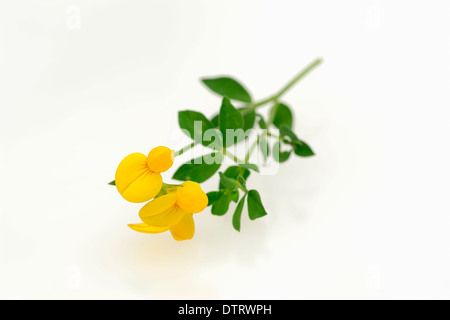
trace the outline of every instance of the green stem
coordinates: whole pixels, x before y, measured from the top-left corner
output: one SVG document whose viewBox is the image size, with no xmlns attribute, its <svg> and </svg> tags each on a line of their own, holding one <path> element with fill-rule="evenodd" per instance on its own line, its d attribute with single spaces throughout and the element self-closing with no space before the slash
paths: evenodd
<svg viewBox="0 0 450 320">
<path fill-rule="evenodd" d="M 248 194 L 248 190 L 243 186 L 239 183 L 238 186 L 238 188 L 242 190 L 246 196 Z"/>
<path fill-rule="evenodd" d="M 272 102 L 274 100 L 275 96 L 271 96 L 271 97 L 265 99 L 254 103 L 250 106 L 254 109 L 255 109 L 268 103 Z"/>
<path fill-rule="evenodd" d="M 248 163 L 249 160 L 258 142 L 258 140 L 260 136 L 258 136 L 258 137 L 252 144 L 250 148 L 245 157 L 245 163 Z"/>
<path fill-rule="evenodd" d="M 181 185 L 171 184 L 163 183 L 163 184 L 160 191 L 156 196 L 156 198 L 167 194 L 170 192 L 172 188 L 177 187 L 182 187 Z"/>
<path fill-rule="evenodd" d="M 163 186 L 166 187 L 178 187 L 182 185 L 180 184 L 173 184 L 163 183 Z"/>
<path fill-rule="evenodd" d="M 269 129 L 275 119 L 275 115 L 277 114 L 278 107 L 279 109 L 279 103 L 277 98 L 275 101 L 274 99 L 274 105 L 271 110 L 269 116 L 269 120 L 268 118 L 267 125 Z"/>
<path fill-rule="evenodd" d="M 276 99 L 280 97 L 285 93 L 299 81 L 305 76 L 322 63 L 322 59 L 318 58 L 305 68 L 284 87 L 275 95 L 275 99 Z"/>
<path fill-rule="evenodd" d="M 282 88 L 279 92 L 272 96 L 257 102 L 251 104 L 250 107 L 253 109 L 255 109 L 266 104 L 277 100 L 296 84 L 304 77 L 314 69 L 321 64 L 323 60 L 320 58 L 318 58 L 310 64 L 304 69 L 286 85 Z"/>
<path fill-rule="evenodd" d="M 185 152 L 191 149 L 197 145 L 197 143 L 195 142 L 193 142 L 189 145 L 188 145 L 185 147 L 175 152 L 174 156 L 176 157 L 177 156 L 181 155 Z"/>
</svg>

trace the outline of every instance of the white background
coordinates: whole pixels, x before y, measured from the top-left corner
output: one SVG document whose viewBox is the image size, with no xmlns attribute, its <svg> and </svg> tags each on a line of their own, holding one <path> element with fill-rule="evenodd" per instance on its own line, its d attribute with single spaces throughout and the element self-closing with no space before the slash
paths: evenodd
<svg viewBox="0 0 450 320">
<path fill-rule="evenodd" d="M 179 298 L 237 299 L 306 298 L 450 298 L 449 215 L 449 131 L 450 12 L 446 1 L 362 1 L 162 0 L 158 1 L 44 0 L 26 1 L 0 0 L 0 298 L 131 298 L 146 299 Z M 318 156 L 306 159 L 294 158 L 281 167 L 277 175 L 251 177 L 248 186 L 259 189 L 269 216 L 251 223 L 244 214 L 241 234 L 232 229 L 230 213 L 223 217 L 211 216 L 209 208 L 196 216 L 196 235 L 192 241 L 175 242 L 169 233 L 154 236 L 132 232 L 126 224 L 138 222 L 139 205 L 128 203 L 109 185 L 119 161 L 132 151 L 146 153 L 158 144 L 179 148 L 177 111 L 190 108 L 212 115 L 219 107 L 220 99 L 206 90 L 197 80 L 204 76 L 231 74 L 245 83 L 257 99 L 274 92 L 316 57 L 323 57 L 325 62 L 284 97 L 296 112 L 295 130 L 312 146 Z M 216 187 L 217 178 L 202 185 L 206 192 Z M 77 7 L 80 11 L 80 28 L 75 24 Z M 167 182 L 173 170 L 164 175 Z"/>
</svg>

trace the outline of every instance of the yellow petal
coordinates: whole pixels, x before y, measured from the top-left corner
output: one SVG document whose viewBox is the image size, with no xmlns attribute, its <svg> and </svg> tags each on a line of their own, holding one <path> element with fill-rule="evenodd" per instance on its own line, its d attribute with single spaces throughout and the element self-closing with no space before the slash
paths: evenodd
<svg viewBox="0 0 450 320">
<path fill-rule="evenodd" d="M 157 227 L 170 227 L 180 222 L 180 221 L 186 213 L 179 208 L 178 206 L 174 205 L 174 206 L 159 214 L 155 215 L 148 216 L 144 216 L 140 215 L 143 222 L 149 225 Z"/>
<path fill-rule="evenodd" d="M 168 148 L 163 146 L 159 146 L 151 150 L 147 158 L 148 167 L 155 172 L 164 172 L 168 170 L 173 164 L 174 158 L 174 151 Z"/>
<path fill-rule="evenodd" d="M 138 232 L 144 233 L 148 233 L 152 234 L 161 233 L 166 231 L 169 230 L 169 227 L 155 227 L 147 225 L 147 224 L 142 223 L 140 224 L 129 224 L 128 226 L 132 229 Z"/>
<path fill-rule="evenodd" d="M 139 215 L 142 221 L 147 224 L 151 226 L 162 227 L 169 227 L 179 222 L 182 218 L 183 212 L 175 205 L 176 199 L 176 194 L 170 192 L 169 194 L 159 197 L 153 200 L 148 203 L 140 210 Z"/>
<path fill-rule="evenodd" d="M 176 196 L 173 192 L 168 194 L 164 195 L 157 198 L 151 201 L 141 208 L 139 214 L 141 218 L 160 214 L 174 207 L 176 200 Z"/>
<path fill-rule="evenodd" d="M 147 165 L 147 158 L 144 154 L 138 153 L 133 153 L 124 158 L 117 168 L 115 179 L 116 186 L 120 194 L 128 201 L 136 203 L 139 203 L 147 201 L 155 197 L 160 192 L 162 185 L 162 178 L 160 174 L 155 172 L 150 171 Z"/>
<path fill-rule="evenodd" d="M 185 214 L 183 218 L 179 223 L 175 225 L 170 228 L 170 231 L 175 240 L 179 241 L 191 239 L 193 238 L 195 231 L 195 226 L 192 214 Z"/>
<path fill-rule="evenodd" d="M 182 187 L 178 188 L 177 193 L 177 205 L 184 211 L 191 213 L 197 213 L 202 211 L 206 208 L 208 204 L 208 200 L 207 196 L 203 191 L 198 183 L 190 181 L 182 183 Z"/>
</svg>

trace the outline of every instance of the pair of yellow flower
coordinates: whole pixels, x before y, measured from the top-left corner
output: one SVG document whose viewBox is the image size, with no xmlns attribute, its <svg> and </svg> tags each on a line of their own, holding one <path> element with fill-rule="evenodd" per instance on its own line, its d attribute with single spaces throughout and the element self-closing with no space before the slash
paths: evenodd
<svg viewBox="0 0 450 320">
<path fill-rule="evenodd" d="M 117 189 L 125 200 L 135 203 L 141 203 L 153 199 L 140 210 L 139 215 L 143 223 L 128 225 L 131 229 L 144 233 L 161 233 L 169 230 L 174 238 L 179 241 L 193 238 L 195 228 L 193 214 L 203 211 L 207 207 L 208 199 L 198 183 L 189 181 L 185 182 L 178 186 L 163 187 L 163 181 L 160 173 L 166 171 L 173 165 L 174 157 L 174 152 L 166 147 L 160 146 L 151 150 L 147 157 L 140 153 L 133 153 L 124 158 L 117 168 L 115 179 Z"/>
</svg>

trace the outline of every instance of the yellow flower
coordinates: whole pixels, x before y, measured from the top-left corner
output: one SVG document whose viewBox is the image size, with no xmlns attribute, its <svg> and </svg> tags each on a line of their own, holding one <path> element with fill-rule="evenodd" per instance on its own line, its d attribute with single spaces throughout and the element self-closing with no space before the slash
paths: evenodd
<svg viewBox="0 0 450 320">
<path fill-rule="evenodd" d="M 138 203 L 147 201 L 155 197 L 160 191 L 162 187 L 162 178 L 160 172 L 166 171 L 172 166 L 174 158 L 174 151 L 166 147 L 160 146 L 151 150 L 147 157 L 141 153 L 134 153 L 129 155 L 122 160 L 117 169 L 115 177 L 115 181 L 117 189 L 124 199 L 131 202 Z"/>
<path fill-rule="evenodd" d="M 184 183 L 179 187 L 175 187 L 170 190 L 168 194 L 159 197 L 149 202 L 140 210 L 139 215 L 143 223 L 139 224 L 130 224 L 129 227 L 136 231 L 144 233 L 161 233 L 169 230 L 174 238 L 179 241 L 190 239 L 194 236 L 195 228 L 193 214 L 203 211 L 207 207 L 208 199 L 198 183 L 189 181 Z"/>
</svg>

